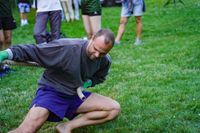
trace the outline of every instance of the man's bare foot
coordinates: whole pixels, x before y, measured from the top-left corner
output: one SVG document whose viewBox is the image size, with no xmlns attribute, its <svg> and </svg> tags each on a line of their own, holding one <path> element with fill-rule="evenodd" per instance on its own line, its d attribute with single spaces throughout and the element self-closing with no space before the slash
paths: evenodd
<svg viewBox="0 0 200 133">
<path fill-rule="evenodd" d="M 71 129 L 66 123 L 62 123 L 56 126 L 56 131 L 59 133 L 71 133 Z"/>
</svg>

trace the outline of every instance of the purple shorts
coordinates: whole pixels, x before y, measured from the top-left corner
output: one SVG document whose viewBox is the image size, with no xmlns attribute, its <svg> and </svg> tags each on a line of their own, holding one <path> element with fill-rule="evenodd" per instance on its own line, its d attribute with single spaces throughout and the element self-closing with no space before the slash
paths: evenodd
<svg viewBox="0 0 200 133">
<path fill-rule="evenodd" d="M 48 109 L 50 112 L 50 114 L 47 120 L 48 121 L 57 122 L 62 121 L 64 117 L 68 118 L 70 120 L 77 116 L 76 111 L 83 102 L 78 96 L 79 95 L 74 95 L 72 96 L 64 94 L 60 92 L 55 91 L 55 89 L 51 87 L 47 86 L 40 88 L 37 90 L 35 98 L 34 98 L 30 107 L 30 109 L 33 105 L 37 107 L 42 107 Z M 83 92 L 86 98 L 90 96 L 91 92 Z"/>
</svg>

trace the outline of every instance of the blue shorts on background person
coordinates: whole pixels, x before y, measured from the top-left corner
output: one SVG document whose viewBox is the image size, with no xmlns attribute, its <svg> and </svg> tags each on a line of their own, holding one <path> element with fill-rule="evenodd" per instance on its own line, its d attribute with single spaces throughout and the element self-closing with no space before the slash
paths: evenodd
<svg viewBox="0 0 200 133">
<path fill-rule="evenodd" d="M 21 26 L 27 25 L 28 23 L 28 15 L 27 15 L 30 11 L 30 4 L 29 0 L 18 0 L 18 6 L 20 14 L 21 22 Z"/>
<path fill-rule="evenodd" d="M 20 13 L 26 13 L 30 12 L 30 5 L 26 3 L 19 3 L 18 5 Z"/>
<path fill-rule="evenodd" d="M 133 0 L 133 3 L 130 3 L 128 0 L 122 3 L 121 16 L 122 17 L 129 17 L 133 15 L 134 16 L 142 16 L 144 8 L 143 9 L 144 4 L 142 4 L 142 1 L 144 0 Z"/>
<path fill-rule="evenodd" d="M 120 44 L 121 39 L 123 34 L 125 30 L 126 25 L 128 21 L 128 18 L 131 16 L 135 16 L 136 26 L 136 36 L 135 40 L 134 45 L 138 45 L 142 44 L 141 38 L 142 30 L 142 19 L 143 11 L 144 13 L 146 9 L 144 0 L 123 0 L 122 5 L 121 13 L 120 24 L 118 29 L 118 33 L 116 38 L 115 40 L 115 44 Z"/>
</svg>

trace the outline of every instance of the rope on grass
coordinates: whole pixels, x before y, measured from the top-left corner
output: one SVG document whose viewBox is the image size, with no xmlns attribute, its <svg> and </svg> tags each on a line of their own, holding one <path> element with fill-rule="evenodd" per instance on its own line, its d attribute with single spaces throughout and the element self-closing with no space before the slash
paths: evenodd
<svg viewBox="0 0 200 133">
<path fill-rule="evenodd" d="M 37 67 L 41 67 L 41 65 L 37 64 L 39 63 L 29 61 L 27 62 L 20 62 L 9 60 L 5 60 L 1 63 L 5 64 L 19 66 L 24 66 Z"/>
<path fill-rule="evenodd" d="M 35 62 L 29 62 L 31 61 L 25 62 L 20 62 L 9 60 L 5 60 L 1 63 L 3 64 L 12 65 L 18 66 L 22 66 L 37 67 L 42 67 L 42 66 Z M 77 88 L 77 93 L 79 97 L 83 102 L 86 98 L 82 92 L 83 91 L 83 87 L 82 86 Z"/>
</svg>

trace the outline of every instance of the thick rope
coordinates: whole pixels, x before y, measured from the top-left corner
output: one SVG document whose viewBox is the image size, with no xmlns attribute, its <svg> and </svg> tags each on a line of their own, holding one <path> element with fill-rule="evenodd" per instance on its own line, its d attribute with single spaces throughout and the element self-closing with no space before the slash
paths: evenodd
<svg viewBox="0 0 200 133">
<path fill-rule="evenodd" d="M 9 60 L 5 60 L 1 63 L 5 64 L 19 66 L 26 66 L 37 67 L 41 67 L 41 65 L 37 64 L 39 63 L 33 62 L 29 62 L 31 61 L 25 62 L 20 62 Z"/>
</svg>

